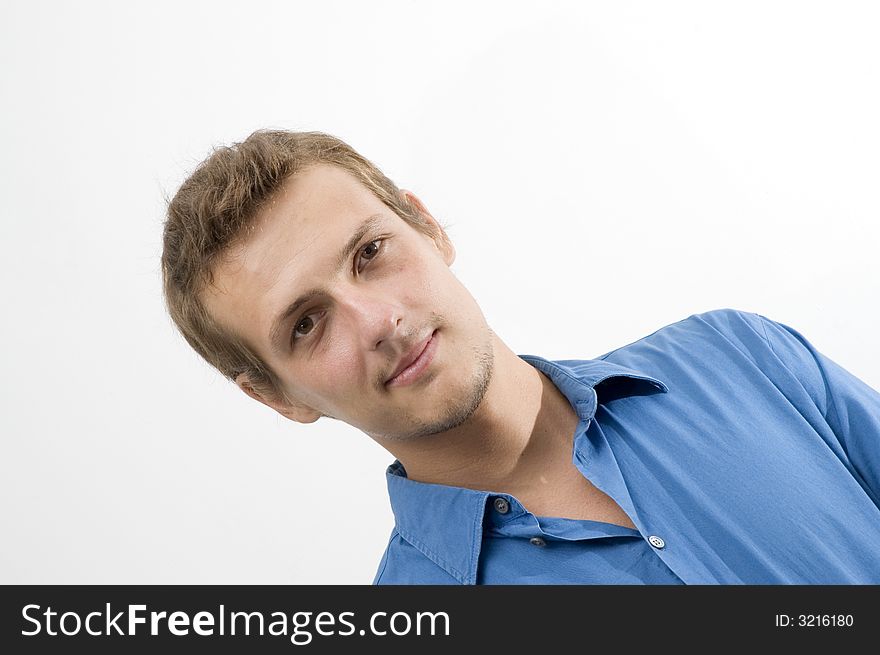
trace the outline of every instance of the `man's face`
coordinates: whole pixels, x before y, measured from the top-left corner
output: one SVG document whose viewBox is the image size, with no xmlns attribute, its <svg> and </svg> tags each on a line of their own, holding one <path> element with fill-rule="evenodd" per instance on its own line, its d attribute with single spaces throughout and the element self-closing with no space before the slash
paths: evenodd
<svg viewBox="0 0 880 655">
<path fill-rule="evenodd" d="M 292 405 L 255 396 L 245 379 L 236 380 L 244 390 L 295 421 L 310 422 L 324 414 L 343 421 L 374 437 L 396 440 L 436 433 L 459 425 L 476 410 L 491 378 L 493 364 L 492 333 L 475 301 L 449 269 L 455 252 L 446 235 L 414 195 L 407 193 L 435 229 L 433 238 L 411 227 L 345 170 L 329 165 L 314 165 L 290 179 L 256 216 L 253 233 L 234 247 L 214 270 L 214 283 L 202 295 L 209 312 L 223 325 L 240 336 L 278 374 Z M 418 354 L 425 342 L 429 343 L 421 358 L 401 376 L 388 381 L 397 370 Z M 304 301 L 287 319 L 277 320 L 297 299 Z"/>
</svg>

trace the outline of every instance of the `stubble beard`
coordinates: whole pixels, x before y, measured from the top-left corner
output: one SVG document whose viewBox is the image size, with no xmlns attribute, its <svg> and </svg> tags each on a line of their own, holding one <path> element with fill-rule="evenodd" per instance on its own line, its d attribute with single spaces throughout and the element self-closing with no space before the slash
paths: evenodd
<svg viewBox="0 0 880 655">
<path fill-rule="evenodd" d="M 411 415 L 406 416 L 406 422 L 415 426 L 405 434 L 385 434 L 380 437 L 390 441 L 407 441 L 429 437 L 458 427 L 471 417 L 480 405 L 491 381 L 494 368 L 493 331 L 488 327 L 488 335 L 485 343 L 473 347 L 472 350 L 476 367 L 468 385 L 465 397 L 457 402 L 448 402 L 440 416 L 435 420 L 427 422 Z"/>
</svg>

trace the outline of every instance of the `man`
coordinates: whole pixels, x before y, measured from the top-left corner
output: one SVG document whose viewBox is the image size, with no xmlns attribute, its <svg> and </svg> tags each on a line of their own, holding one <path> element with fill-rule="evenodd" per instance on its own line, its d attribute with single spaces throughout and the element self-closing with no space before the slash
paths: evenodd
<svg viewBox="0 0 880 655">
<path fill-rule="evenodd" d="M 299 424 L 329 416 L 359 428 L 397 458 L 386 473 L 396 525 L 374 581 L 379 584 L 608 583 L 717 584 L 744 583 L 880 583 L 880 394 L 816 351 L 799 332 L 757 314 L 725 309 L 696 314 L 595 359 L 555 361 L 513 353 L 488 326 L 476 302 L 449 269 L 456 254 L 446 232 L 414 193 L 399 189 L 374 166 L 338 139 L 320 133 L 258 131 L 242 143 L 216 150 L 184 183 L 169 205 L 164 237 L 163 272 L 168 311 L 191 346 L 246 393 Z M 524 319 L 539 322 L 553 307 L 532 305 Z"/>
</svg>

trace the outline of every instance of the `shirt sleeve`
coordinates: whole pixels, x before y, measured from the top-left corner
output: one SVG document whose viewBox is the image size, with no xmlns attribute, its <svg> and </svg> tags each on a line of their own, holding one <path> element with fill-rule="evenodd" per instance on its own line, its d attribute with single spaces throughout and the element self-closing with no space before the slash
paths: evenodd
<svg viewBox="0 0 880 655">
<path fill-rule="evenodd" d="M 800 332 L 784 324 L 776 322 L 759 314 L 770 347 L 783 364 L 800 380 L 825 418 L 850 460 L 852 466 L 869 488 L 875 503 L 880 499 L 880 393 L 816 349 Z"/>
</svg>

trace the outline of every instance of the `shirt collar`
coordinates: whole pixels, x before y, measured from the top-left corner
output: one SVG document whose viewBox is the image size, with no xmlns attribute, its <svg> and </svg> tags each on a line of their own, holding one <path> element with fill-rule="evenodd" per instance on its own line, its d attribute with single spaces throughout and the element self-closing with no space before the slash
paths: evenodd
<svg viewBox="0 0 880 655">
<path fill-rule="evenodd" d="M 462 584 L 476 584 L 478 560 L 482 541 L 484 515 L 488 498 L 503 494 L 410 480 L 400 462 L 396 460 L 386 471 L 389 494 L 397 530 L 403 538 Z M 669 390 L 662 381 L 644 373 L 603 359 L 585 360 L 548 360 L 539 356 L 518 355 L 524 360 L 549 377 L 569 401 L 582 420 L 589 421 L 594 415 L 598 402 L 641 393 L 647 386 L 665 393 Z"/>
</svg>

